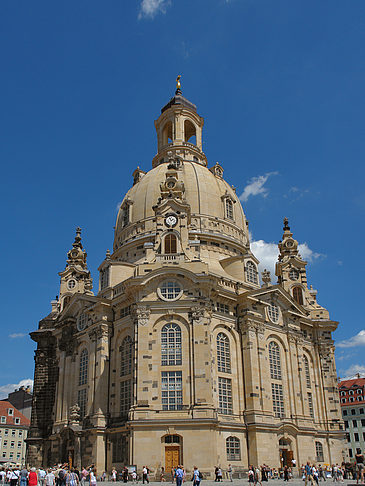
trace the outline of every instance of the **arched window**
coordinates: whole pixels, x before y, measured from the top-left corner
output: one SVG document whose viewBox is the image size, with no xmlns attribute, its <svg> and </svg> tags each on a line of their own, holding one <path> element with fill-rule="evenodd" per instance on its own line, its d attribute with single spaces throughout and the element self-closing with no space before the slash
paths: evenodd
<svg viewBox="0 0 365 486">
<path fill-rule="evenodd" d="M 87 349 L 83 349 L 80 356 L 79 378 L 79 386 L 85 385 L 87 384 L 88 372 L 88 353 Z"/>
<path fill-rule="evenodd" d="M 161 363 L 163 366 L 174 365 L 182 365 L 182 346 L 181 329 L 177 324 L 171 323 L 163 326 L 161 333 Z"/>
<path fill-rule="evenodd" d="M 323 450 L 323 446 L 321 442 L 317 441 L 315 442 L 316 454 L 316 461 L 319 462 L 323 462 L 324 460 Z"/>
<path fill-rule="evenodd" d="M 257 284 L 258 281 L 257 276 L 257 272 L 256 267 L 254 263 L 250 261 L 248 261 L 246 265 L 246 280 L 249 282 Z"/>
<path fill-rule="evenodd" d="M 225 214 L 226 218 L 233 220 L 234 219 L 233 214 L 233 203 L 231 199 L 227 198 L 225 200 Z"/>
<path fill-rule="evenodd" d="M 311 387 L 310 370 L 309 365 L 309 361 L 308 359 L 304 354 L 303 358 L 304 364 L 304 368 L 306 381 L 306 385 L 308 388 L 312 388 Z"/>
<path fill-rule="evenodd" d="M 168 121 L 165 125 L 163 129 L 162 136 L 162 141 L 163 145 L 165 145 L 172 141 L 173 137 L 173 126 L 171 121 Z"/>
<path fill-rule="evenodd" d="M 303 296 L 302 289 L 299 287 L 294 287 L 293 290 L 293 297 L 296 302 L 301 305 L 303 305 Z"/>
<path fill-rule="evenodd" d="M 131 336 L 127 336 L 123 341 L 120 347 L 120 376 L 124 376 L 128 375 L 132 373 L 132 364 L 133 348 L 133 344 Z"/>
<path fill-rule="evenodd" d="M 165 254 L 173 254 L 177 253 L 177 239 L 175 235 L 173 234 L 167 234 L 164 240 L 164 246 Z"/>
<path fill-rule="evenodd" d="M 272 379 L 282 380 L 281 369 L 280 350 L 278 345 L 276 342 L 272 341 L 269 344 L 269 357 L 270 371 L 271 379 Z"/>
<path fill-rule="evenodd" d="M 229 339 L 226 334 L 222 333 L 218 333 L 217 338 L 217 359 L 218 371 L 220 372 L 231 373 L 230 347 Z"/>
<path fill-rule="evenodd" d="M 226 446 L 227 460 L 230 461 L 237 461 L 241 460 L 240 444 L 240 440 L 236 437 L 235 436 L 231 436 L 226 439 Z"/>
<path fill-rule="evenodd" d="M 185 142 L 189 142 L 192 143 L 196 145 L 196 129 L 193 123 L 189 120 L 185 120 L 184 125 L 184 138 Z M 192 140 L 190 139 L 193 137 L 194 137 Z"/>
</svg>

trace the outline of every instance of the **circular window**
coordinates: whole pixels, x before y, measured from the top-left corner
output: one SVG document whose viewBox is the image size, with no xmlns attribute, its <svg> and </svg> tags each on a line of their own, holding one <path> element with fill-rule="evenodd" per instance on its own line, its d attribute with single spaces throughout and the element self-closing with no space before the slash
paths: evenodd
<svg viewBox="0 0 365 486">
<path fill-rule="evenodd" d="M 88 322 L 88 318 L 87 314 L 83 313 L 80 313 L 77 320 L 77 329 L 80 331 L 84 330 L 87 326 Z"/>
<path fill-rule="evenodd" d="M 269 304 L 271 305 L 268 308 L 268 313 L 269 317 L 272 322 L 277 323 L 279 319 L 279 307 L 273 304 Z"/>
<path fill-rule="evenodd" d="M 69 288 L 70 290 L 75 288 L 76 286 L 76 281 L 74 279 L 70 279 L 67 283 L 68 290 Z"/>
<path fill-rule="evenodd" d="M 292 240 L 288 240 L 286 243 L 286 247 L 292 247 L 294 243 L 293 242 Z"/>
<path fill-rule="evenodd" d="M 289 274 L 289 278 L 292 280 L 298 280 L 299 278 L 299 274 L 298 270 L 294 269 L 290 270 Z"/>
<path fill-rule="evenodd" d="M 171 180 L 167 182 L 167 187 L 171 189 L 175 187 L 175 181 Z"/>
<path fill-rule="evenodd" d="M 176 300 L 181 297 L 183 291 L 181 285 L 176 281 L 166 281 L 161 284 L 157 290 L 158 292 L 159 297 L 164 300 Z"/>
</svg>

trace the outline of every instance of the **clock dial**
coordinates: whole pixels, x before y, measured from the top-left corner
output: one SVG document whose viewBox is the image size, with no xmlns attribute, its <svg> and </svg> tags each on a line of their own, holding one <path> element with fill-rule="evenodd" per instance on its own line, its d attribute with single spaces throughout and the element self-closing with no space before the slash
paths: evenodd
<svg viewBox="0 0 365 486">
<path fill-rule="evenodd" d="M 177 223 L 177 217 L 173 215 L 168 215 L 165 220 L 165 224 L 170 227 L 172 227 L 176 225 Z"/>
</svg>

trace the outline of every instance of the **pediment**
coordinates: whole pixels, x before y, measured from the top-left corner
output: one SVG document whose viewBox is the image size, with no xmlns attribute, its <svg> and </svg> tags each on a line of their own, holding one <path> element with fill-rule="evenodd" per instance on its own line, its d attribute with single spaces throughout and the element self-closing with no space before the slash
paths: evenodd
<svg viewBox="0 0 365 486">
<path fill-rule="evenodd" d="M 74 318 L 79 314 L 81 310 L 95 304 L 98 300 L 98 297 L 92 296 L 85 294 L 75 293 L 66 307 L 61 313 L 58 318 L 59 321 L 66 319 L 71 317 Z"/>
<path fill-rule="evenodd" d="M 282 310 L 293 311 L 298 314 L 304 317 L 308 317 L 309 313 L 291 297 L 292 296 L 279 285 L 272 286 L 266 287 L 250 292 L 249 296 L 259 300 L 265 301 L 270 303 L 274 300 L 275 304 L 280 306 Z"/>
</svg>

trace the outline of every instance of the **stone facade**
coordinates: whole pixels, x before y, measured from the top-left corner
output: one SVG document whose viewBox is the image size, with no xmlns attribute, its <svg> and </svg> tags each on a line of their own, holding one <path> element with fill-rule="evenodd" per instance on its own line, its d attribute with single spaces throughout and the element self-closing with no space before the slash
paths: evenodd
<svg viewBox="0 0 365 486">
<path fill-rule="evenodd" d="M 272 285 L 269 273 L 264 271 L 260 286 L 257 269 L 258 261 L 250 250 L 248 223 L 234 188 L 223 179 L 223 167 L 217 162 L 210 170 L 202 146 L 203 120 L 192 103 L 185 99 L 178 89 L 155 123 L 158 142 L 158 152 L 152 162 L 153 169 L 147 173 L 138 168 L 133 172 L 133 185 L 122 202 L 117 219 L 112 255 L 108 250 L 100 268 L 99 294 L 93 295 L 79 228 L 61 278 L 59 300 L 52 302 L 52 311 L 31 335 L 37 343 L 32 421 L 28 442 L 28 462 L 35 465 L 69 461 L 78 466 L 95 463 L 99 472 L 124 465 L 148 465 L 157 476 L 163 466 L 168 473 L 172 466 L 182 462 L 189 471 L 196 463 L 208 478 L 217 464 L 225 468 L 230 462 L 236 472 L 252 464 L 269 464 L 276 467 L 295 458 L 298 464 L 308 460 L 329 463 L 342 461 L 344 438 L 337 388 L 332 333 L 338 325 L 316 301 L 316 291 L 307 285 L 306 264 L 298 252 L 298 245 L 285 219 L 276 272 L 278 283 Z"/>
</svg>

